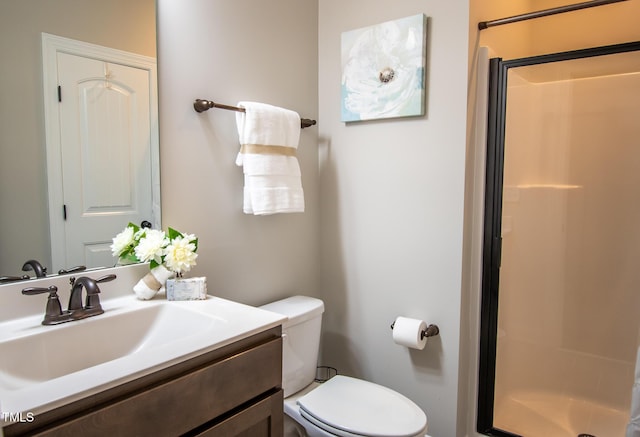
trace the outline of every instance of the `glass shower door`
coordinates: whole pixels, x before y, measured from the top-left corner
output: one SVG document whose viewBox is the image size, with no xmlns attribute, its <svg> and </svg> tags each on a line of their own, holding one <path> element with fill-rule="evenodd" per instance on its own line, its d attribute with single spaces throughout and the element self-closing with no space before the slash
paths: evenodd
<svg viewBox="0 0 640 437">
<path fill-rule="evenodd" d="M 493 384 L 486 384 L 480 403 L 492 402 L 492 408 L 479 408 L 491 416 L 492 428 L 505 434 L 531 437 L 624 436 L 627 424 L 640 334 L 640 51 L 628 51 L 549 62 L 515 64 L 503 69 L 504 111 L 496 117 L 503 120 L 504 130 L 497 135 L 502 145 L 495 152 L 494 185 L 488 184 L 493 199 L 491 219 L 494 245 L 494 267 L 483 291 L 483 333 L 493 336 L 480 360 L 493 360 Z"/>
</svg>

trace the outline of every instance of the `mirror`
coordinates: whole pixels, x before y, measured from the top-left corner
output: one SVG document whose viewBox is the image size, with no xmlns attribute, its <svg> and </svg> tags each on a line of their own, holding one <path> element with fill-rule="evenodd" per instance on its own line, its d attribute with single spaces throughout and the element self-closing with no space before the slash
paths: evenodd
<svg viewBox="0 0 640 437">
<path fill-rule="evenodd" d="M 52 266 L 47 177 L 47 165 L 43 100 L 41 36 L 42 32 L 156 58 L 156 33 L 155 0 L 110 0 L 106 2 L 98 0 L 75 1 L 71 0 L 31 0 L 11 1 L 3 0 L 0 4 L 0 53 L 1 57 L 0 72 L 4 84 L 0 96 L 0 276 L 34 276 L 34 271 L 22 272 L 24 261 L 37 259 L 53 274 L 60 268 L 69 268 L 74 266 Z"/>
</svg>

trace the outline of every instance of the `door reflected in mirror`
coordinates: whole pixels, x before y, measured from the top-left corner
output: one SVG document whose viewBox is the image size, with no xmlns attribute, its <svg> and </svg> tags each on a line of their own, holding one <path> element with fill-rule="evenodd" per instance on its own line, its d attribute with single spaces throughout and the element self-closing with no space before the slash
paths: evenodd
<svg viewBox="0 0 640 437">
<path fill-rule="evenodd" d="M 52 265 L 82 264 L 90 268 L 110 265 L 114 262 L 111 250 L 112 239 L 122 228 L 122 223 L 150 221 L 156 228 L 160 228 L 159 207 L 160 202 L 158 165 L 159 161 L 156 100 L 156 62 L 153 58 L 43 33 L 43 67 L 44 89 L 57 89 L 58 93 L 44 93 L 49 204 L 49 224 L 51 231 Z"/>
<path fill-rule="evenodd" d="M 141 0 L 134 2 L 123 0 L 112 0 L 105 2 L 90 0 L 79 2 L 68 0 L 24 0 L 17 2 L 0 2 L 0 35 L 3 41 L 0 51 L 5 62 L 0 63 L 0 76 L 5 84 L 1 92 L 0 105 L 0 210 L 0 276 L 23 276 L 22 267 L 26 260 L 37 259 L 50 273 L 88 263 L 88 267 L 98 267 L 77 258 L 69 259 L 65 252 L 58 261 L 53 262 L 50 214 L 62 220 L 64 212 L 64 201 L 58 206 L 52 204 L 63 199 L 49 199 L 49 174 L 44 109 L 44 95 L 58 90 L 45 90 L 43 85 L 42 32 L 154 58 L 156 57 L 155 0 Z M 116 231 L 125 226 L 129 220 L 124 216 Z M 157 133 L 157 117 L 150 126 Z M 152 171 L 159 172 L 157 160 Z M 69 227 L 62 232 L 71 233 L 74 229 Z M 109 265 L 116 264 L 113 258 Z M 33 271 L 25 273 L 34 276 Z M 157 106 L 152 110 L 157 114 Z M 52 236 L 58 236 L 58 230 Z"/>
</svg>

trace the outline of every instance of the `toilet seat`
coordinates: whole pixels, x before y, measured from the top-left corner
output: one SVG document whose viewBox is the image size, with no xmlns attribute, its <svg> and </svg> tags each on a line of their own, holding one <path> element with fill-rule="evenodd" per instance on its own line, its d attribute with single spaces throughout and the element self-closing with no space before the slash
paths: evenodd
<svg viewBox="0 0 640 437">
<path fill-rule="evenodd" d="M 328 432 L 341 437 L 414 437 L 426 431 L 427 418 L 423 411 L 414 403 L 404 396 L 388 388 L 366 381 L 345 376 L 338 375 L 298 399 L 301 415 L 316 426 Z"/>
</svg>

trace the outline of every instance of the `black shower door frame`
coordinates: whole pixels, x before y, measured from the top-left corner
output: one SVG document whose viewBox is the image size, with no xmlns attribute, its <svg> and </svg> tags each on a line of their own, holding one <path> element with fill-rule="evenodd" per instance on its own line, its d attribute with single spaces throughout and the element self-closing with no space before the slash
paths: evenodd
<svg viewBox="0 0 640 437">
<path fill-rule="evenodd" d="M 483 241 L 481 315 L 479 346 L 477 432 L 487 435 L 501 437 L 523 437 L 516 434 L 496 428 L 493 424 L 495 393 L 495 380 L 498 320 L 498 302 L 502 241 L 501 237 L 504 158 L 507 98 L 507 81 L 509 68 L 519 67 L 629 52 L 640 51 L 640 41 L 536 56 L 505 61 L 500 58 L 490 59 L 489 75 L 487 143 L 486 164 L 484 225 Z"/>
</svg>

